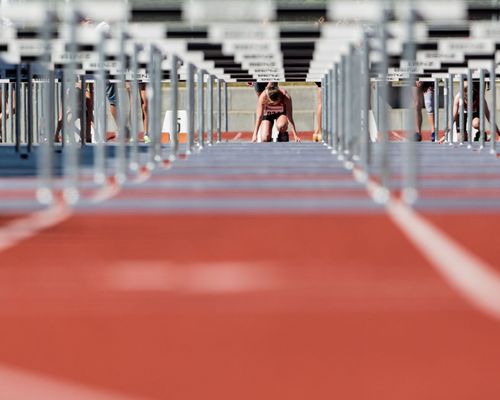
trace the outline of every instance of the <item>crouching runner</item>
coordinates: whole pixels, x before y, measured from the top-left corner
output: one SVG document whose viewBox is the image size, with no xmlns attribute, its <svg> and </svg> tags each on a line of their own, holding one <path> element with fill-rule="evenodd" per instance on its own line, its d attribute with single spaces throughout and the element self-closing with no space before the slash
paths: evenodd
<svg viewBox="0 0 500 400">
<path fill-rule="evenodd" d="M 252 142 L 256 142 L 259 130 L 262 124 L 261 135 L 262 142 L 270 142 L 272 139 L 272 127 L 275 122 L 278 132 L 278 142 L 289 142 L 288 126 L 289 126 L 295 142 L 299 142 L 292 113 L 292 101 L 289 94 L 276 86 L 271 86 L 266 88 L 259 98 L 257 106 L 257 118 L 252 138 Z"/>
</svg>

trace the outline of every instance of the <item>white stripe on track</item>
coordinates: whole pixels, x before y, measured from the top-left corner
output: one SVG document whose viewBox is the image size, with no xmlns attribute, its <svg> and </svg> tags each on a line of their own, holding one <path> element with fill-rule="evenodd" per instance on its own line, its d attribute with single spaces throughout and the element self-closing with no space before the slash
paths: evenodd
<svg viewBox="0 0 500 400">
<path fill-rule="evenodd" d="M 92 196 L 91 197 L 91 203 L 100 203 L 108 200 L 115 196 L 119 193 L 120 189 L 120 185 L 119 185 L 115 183 L 110 183 L 99 190 Z"/>
<path fill-rule="evenodd" d="M 466 298 L 477 308 L 493 317 L 500 319 L 500 274 L 492 267 L 444 233 L 410 207 L 398 200 L 391 199 L 387 204 L 387 210 L 392 220 L 406 235 L 410 240 L 441 274 L 449 284 Z"/>
<path fill-rule="evenodd" d="M 403 232 L 411 242 L 435 268 L 444 278 L 449 285 L 479 310 L 496 319 L 500 319 L 500 274 L 490 265 L 482 260 L 439 229 L 412 208 L 399 200 L 389 197 L 386 203 L 386 209 L 391 219 Z M 383 189 L 381 185 L 369 178 L 366 182 L 367 190 L 376 202 Z M 354 168 L 353 172 L 355 179 L 362 175 L 362 170 Z"/>
<path fill-rule="evenodd" d="M 56 205 L 45 210 L 35 212 L 25 217 L 14 220 L 0 227 L 0 253 L 14 246 L 20 242 L 36 236 L 40 232 L 58 224 L 67 219 L 72 213 L 70 208 L 65 205 Z"/>
<path fill-rule="evenodd" d="M 42 231 L 52 227 L 68 219 L 73 213 L 71 208 L 67 205 L 63 203 L 59 203 L 43 210 L 34 212 L 24 217 L 19 218 L 0 226 L 0 253 L 16 245 L 22 241 L 32 238 Z M 96 192 L 89 200 L 93 203 L 98 203 L 106 201 L 117 195 L 120 190 L 120 186 L 116 184 L 108 184 Z"/>
<path fill-rule="evenodd" d="M 141 400 L 136 396 L 130 396 L 124 395 L 103 389 L 90 387 L 79 383 L 72 383 L 53 377 L 33 372 L 27 371 L 2 364 L 0 364 L 0 398 L 11 400 L 38 400 L 42 399 L 61 400 Z"/>
</svg>

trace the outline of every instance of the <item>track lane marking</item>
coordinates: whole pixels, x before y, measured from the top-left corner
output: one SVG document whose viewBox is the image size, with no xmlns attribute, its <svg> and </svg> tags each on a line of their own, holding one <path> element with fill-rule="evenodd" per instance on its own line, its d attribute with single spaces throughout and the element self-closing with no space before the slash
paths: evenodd
<svg viewBox="0 0 500 400">
<path fill-rule="evenodd" d="M 120 192 L 121 188 L 119 184 L 113 182 L 109 184 L 98 190 L 95 194 L 91 196 L 91 200 L 90 198 L 91 203 L 96 204 L 106 201 L 114 197 Z"/>
<path fill-rule="evenodd" d="M 142 260 L 117 262 L 105 273 L 103 281 L 105 290 L 111 288 L 119 291 L 142 292 L 153 291 L 200 294 L 234 294 L 272 289 L 278 286 L 277 279 L 274 275 L 274 268 L 260 268 L 262 264 L 255 262 L 238 262 L 194 263 L 181 266 L 167 262 Z"/>
<path fill-rule="evenodd" d="M 410 207 L 399 200 L 391 199 L 387 204 L 387 211 L 392 220 L 441 274 L 449 284 L 466 298 L 477 308 L 495 318 L 500 319 L 500 276 L 494 268 L 454 240 Z"/>
<path fill-rule="evenodd" d="M 125 395 L 101 388 L 96 388 L 79 383 L 68 382 L 60 378 L 54 377 L 40 373 L 29 371 L 8 365 L 0 364 L 0 398 L 12 400 L 38 400 L 43 399 L 60 400 L 147 400 L 143 397 Z"/>
<path fill-rule="evenodd" d="M 57 203 L 43 210 L 34 212 L 23 217 L 14 220 L 0 227 L 0 253 L 9 249 L 21 242 L 30 239 L 43 231 L 61 223 L 73 215 L 73 210 L 68 204 L 62 201 L 58 201 Z M 119 185 L 115 183 L 109 183 L 94 193 L 90 198 L 91 203 L 96 204 L 104 202 L 114 197 L 119 193 L 121 189 Z"/>
<path fill-rule="evenodd" d="M 496 319 L 500 319 L 500 275 L 493 267 L 453 239 L 412 208 L 400 200 L 390 196 L 385 203 L 386 211 L 393 222 L 405 235 L 410 241 L 430 263 L 443 277 L 448 284 L 472 304 L 475 308 Z M 379 202 L 381 192 L 386 190 L 371 178 L 365 181 L 367 190 L 374 200 Z M 355 168 L 353 172 L 355 179 L 360 180 L 365 176 L 361 170 Z"/>
<path fill-rule="evenodd" d="M 72 213 L 71 209 L 66 204 L 56 204 L 50 208 L 32 213 L 25 217 L 14 220 L 0 227 L 0 252 L 5 251 L 16 245 L 22 241 L 32 238 L 42 231 L 58 224 L 69 218 Z"/>
</svg>

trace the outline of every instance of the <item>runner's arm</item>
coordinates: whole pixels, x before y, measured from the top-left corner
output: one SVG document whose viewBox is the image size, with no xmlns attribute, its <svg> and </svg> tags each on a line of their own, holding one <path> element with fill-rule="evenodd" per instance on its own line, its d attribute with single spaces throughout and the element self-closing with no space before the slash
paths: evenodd
<svg viewBox="0 0 500 400">
<path fill-rule="evenodd" d="M 258 100 L 257 104 L 256 115 L 256 121 L 253 134 L 252 137 L 252 142 L 256 142 L 257 141 L 257 137 L 261 123 L 262 123 L 264 106 L 263 105 L 263 100 L 262 95 L 261 95 Z"/>
</svg>

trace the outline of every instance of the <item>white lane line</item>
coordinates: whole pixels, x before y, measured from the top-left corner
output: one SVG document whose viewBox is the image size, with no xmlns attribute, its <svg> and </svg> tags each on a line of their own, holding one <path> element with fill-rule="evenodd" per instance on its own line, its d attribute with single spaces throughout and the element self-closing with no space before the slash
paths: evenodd
<svg viewBox="0 0 500 400">
<path fill-rule="evenodd" d="M 90 201 L 95 204 L 103 202 L 108 200 L 115 196 L 120 192 L 121 188 L 119 184 L 115 183 L 110 183 L 105 186 L 97 191 L 96 193 L 92 195 Z"/>
<path fill-rule="evenodd" d="M 13 220 L 0 227 L 0 253 L 9 249 L 16 245 L 22 241 L 32 238 L 44 230 L 59 224 L 68 219 L 73 213 L 72 209 L 65 203 L 56 203 L 55 205 L 43 210 L 34 212 L 24 217 Z M 100 203 L 108 200 L 117 195 L 120 190 L 120 186 L 114 183 L 110 183 L 97 191 L 90 198 L 91 203 Z"/>
<path fill-rule="evenodd" d="M 491 266 L 454 240 L 418 213 L 412 208 L 401 201 L 390 197 L 389 193 L 381 185 L 369 178 L 366 182 L 367 190 L 374 200 L 385 203 L 387 212 L 391 219 L 403 232 L 412 243 L 437 270 L 443 276 L 447 283 L 478 309 L 494 318 L 500 319 L 500 274 Z M 362 175 L 362 171 L 356 168 L 353 173 L 356 178 Z M 387 197 L 386 201 L 379 195 L 383 192 L 387 192 Z"/>
<path fill-rule="evenodd" d="M 385 204 L 387 213 L 394 223 L 442 276 L 449 285 L 479 310 L 496 319 L 500 319 L 500 274 L 497 270 L 474 254 L 438 228 L 411 207 L 400 200 L 391 197 L 389 192 L 372 179 L 366 179 L 366 188 L 371 197 L 377 202 Z M 354 177 L 358 179 L 364 176 L 362 170 L 356 167 L 353 171 Z"/>
<path fill-rule="evenodd" d="M 71 210 L 67 205 L 59 204 L 44 210 L 35 212 L 25 217 L 14 220 L 0 227 L 0 253 L 14 246 L 20 242 L 33 237 L 43 230 L 47 229 L 60 223 L 67 219 L 72 214 Z"/>
<path fill-rule="evenodd" d="M 493 317 L 500 319 L 500 274 L 492 267 L 444 233 L 410 207 L 398 200 L 391 199 L 387 204 L 387 210 L 392 220 L 406 235 L 410 240 L 442 275 L 449 284 L 471 302 L 474 306 Z"/>
<path fill-rule="evenodd" d="M 11 400 L 38 400 L 42 399 L 61 400 L 141 400 L 136 396 L 129 396 L 98 388 L 94 388 L 83 384 L 68 382 L 58 378 L 39 373 L 32 372 L 10 366 L 4 364 L 0 364 L 0 398 Z"/>
<path fill-rule="evenodd" d="M 230 294 L 266 290 L 276 287 L 276 280 L 272 269 L 263 267 L 257 263 L 228 262 L 210 263 L 199 263 L 178 265 L 166 262 L 146 260 L 136 260 L 117 263 L 105 272 L 105 276 L 101 283 L 105 284 L 105 290 L 110 288 L 120 291 L 156 291 L 199 294 Z"/>
</svg>

